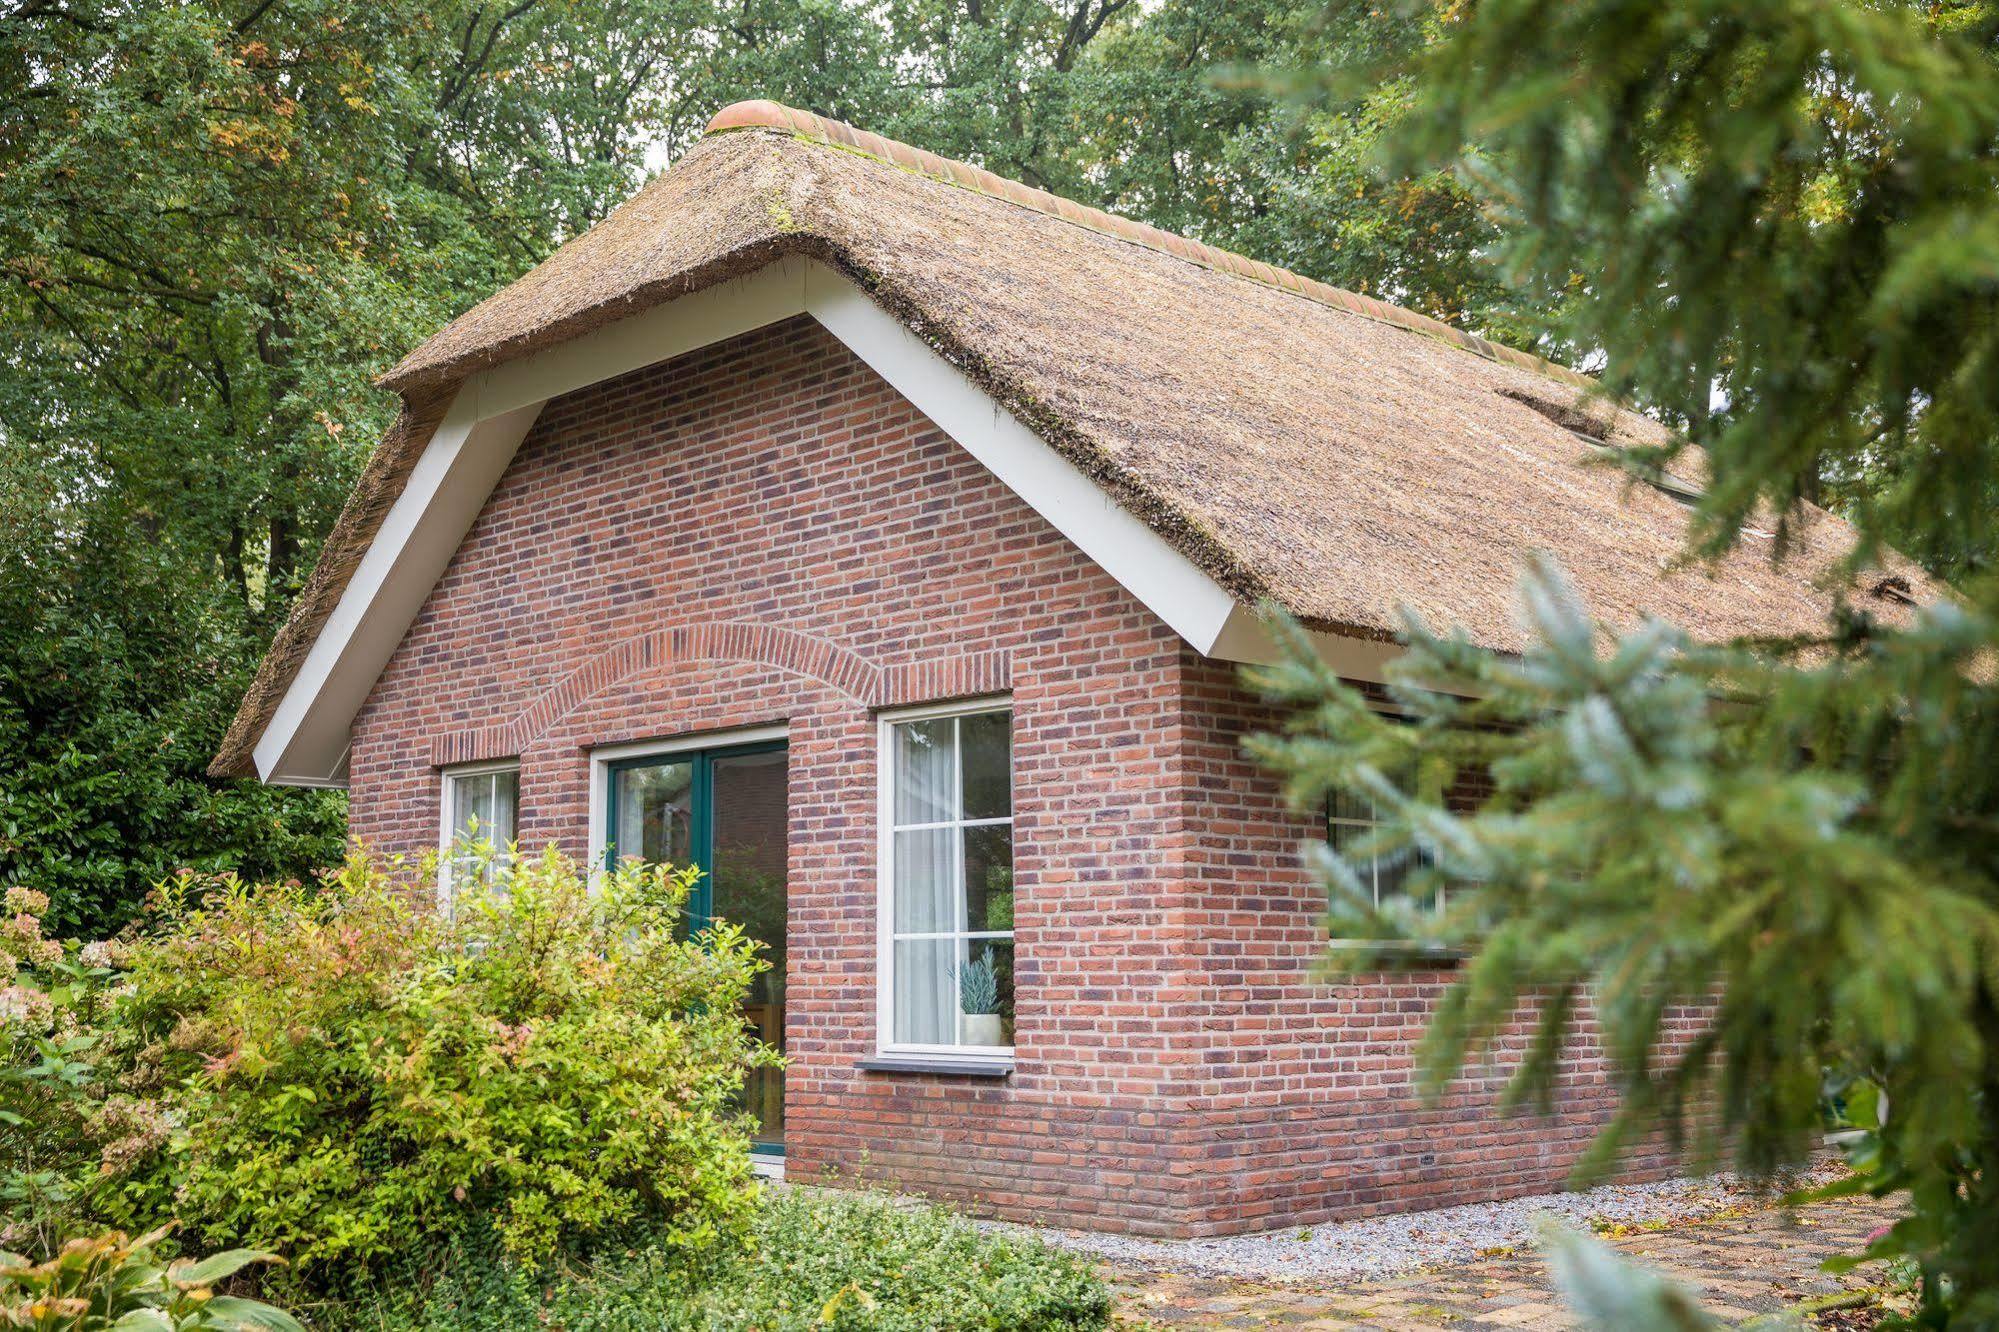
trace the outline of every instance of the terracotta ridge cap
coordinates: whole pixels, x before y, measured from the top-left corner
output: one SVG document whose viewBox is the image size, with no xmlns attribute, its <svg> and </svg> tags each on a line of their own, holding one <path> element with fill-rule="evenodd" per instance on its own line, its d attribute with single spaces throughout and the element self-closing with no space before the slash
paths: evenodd
<svg viewBox="0 0 1999 1332">
<path fill-rule="evenodd" d="M 1200 266 L 1284 290 L 1326 306 L 1435 339 L 1490 360 L 1508 364 L 1582 388 L 1597 389 L 1599 382 L 1570 368 L 1472 334 L 1434 318 L 1299 275 L 1291 271 L 1079 203 L 974 166 L 822 116 L 765 99 L 736 102 L 717 113 L 706 126 L 706 135 L 749 129 L 774 131 L 857 153 L 916 174 L 1014 204 L 1081 227 L 1185 260 Z"/>
</svg>

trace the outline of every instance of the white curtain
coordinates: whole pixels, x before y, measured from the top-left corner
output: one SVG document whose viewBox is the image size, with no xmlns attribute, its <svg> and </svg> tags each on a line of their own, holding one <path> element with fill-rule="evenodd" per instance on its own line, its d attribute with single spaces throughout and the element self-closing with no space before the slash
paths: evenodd
<svg viewBox="0 0 1999 1332">
<path fill-rule="evenodd" d="M 894 945 L 894 983 L 895 1039 L 898 1043 L 947 1045 L 956 1043 L 956 1018 L 958 1010 L 953 955 L 958 944 L 952 939 L 898 940 Z"/>
</svg>

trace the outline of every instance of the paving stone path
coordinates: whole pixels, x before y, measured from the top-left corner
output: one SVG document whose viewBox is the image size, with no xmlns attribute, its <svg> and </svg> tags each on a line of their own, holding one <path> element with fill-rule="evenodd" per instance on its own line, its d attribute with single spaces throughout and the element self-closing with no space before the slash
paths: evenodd
<svg viewBox="0 0 1999 1332">
<path fill-rule="evenodd" d="M 1118 1291 L 1122 1325 L 1127 1328 L 1281 1328 L 1296 1332 L 1360 1332 L 1481 1332 L 1488 1329 L 1560 1329 L 1580 1326 L 1555 1293 L 1542 1258 L 1532 1249 L 1506 1252 L 1465 1264 L 1428 1269 L 1400 1277 L 1343 1283 L 1267 1284 L 1108 1268 Z M 1708 1311 L 1735 1323 L 1868 1287 L 1880 1275 L 1869 1268 L 1841 1277 L 1819 1270 L 1828 1256 L 1859 1251 L 1869 1233 L 1902 1214 L 1893 1200 L 1852 1199 L 1827 1202 L 1794 1212 L 1768 1208 L 1611 1237 L 1610 1243 L 1697 1291 Z"/>
</svg>

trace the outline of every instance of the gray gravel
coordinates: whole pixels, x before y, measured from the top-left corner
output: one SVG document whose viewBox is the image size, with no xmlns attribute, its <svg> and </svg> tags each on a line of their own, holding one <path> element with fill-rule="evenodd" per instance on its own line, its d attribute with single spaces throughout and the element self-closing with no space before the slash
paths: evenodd
<svg viewBox="0 0 1999 1332">
<path fill-rule="evenodd" d="M 1428 1266 L 1464 1262 L 1488 1252 L 1533 1244 L 1537 1220 L 1548 1215 L 1581 1229 L 1596 1224 L 1641 1224 L 1699 1219 L 1734 1207 L 1771 1200 L 1731 1175 L 1719 1174 L 1650 1184 L 1602 1186 L 1584 1191 L 1552 1194 L 1219 1239 L 1163 1241 L 987 1222 L 994 1230 L 1037 1235 L 1055 1245 L 1099 1256 L 1116 1266 L 1189 1275 L 1282 1282 L 1385 1277 Z M 1828 1161 L 1793 1186 L 1835 1178 L 1843 1169 Z"/>
</svg>

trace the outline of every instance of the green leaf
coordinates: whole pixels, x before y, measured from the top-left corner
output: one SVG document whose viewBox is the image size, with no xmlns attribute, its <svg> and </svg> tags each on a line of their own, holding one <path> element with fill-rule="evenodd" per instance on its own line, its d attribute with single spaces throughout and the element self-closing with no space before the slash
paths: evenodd
<svg viewBox="0 0 1999 1332">
<path fill-rule="evenodd" d="M 855 1280 L 840 1289 L 824 1304 L 816 1320 L 820 1324 L 829 1326 L 835 1323 L 842 1309 L 851 1306 L 862 1312 L 871 1311 L 877 1307 L 876 1299 Z"/>
<path fill-rule="evenodd" d="M 197 1261 L 180 1260 L 169 1268 L 168 1277 L 173 1284 L 182 1289 L 208 1285 L 226 1278 L 252 1263 L 271 1263 L 283 1265 L 284 1261 L 279 1255 L 265 1251 L 246 1249 L 234 1249 L 221 1252 Z"/>
<path fill-rule="evenodd" d="M 203 1305 L 203 1312 L 210 1319 L 225 1327 L 260 1330 L 264 1332 L 304 1332 L 302 1326 L 286 1311 L 256 1300 L 231 1296 L 216 1296 Z"/>
</svg>

